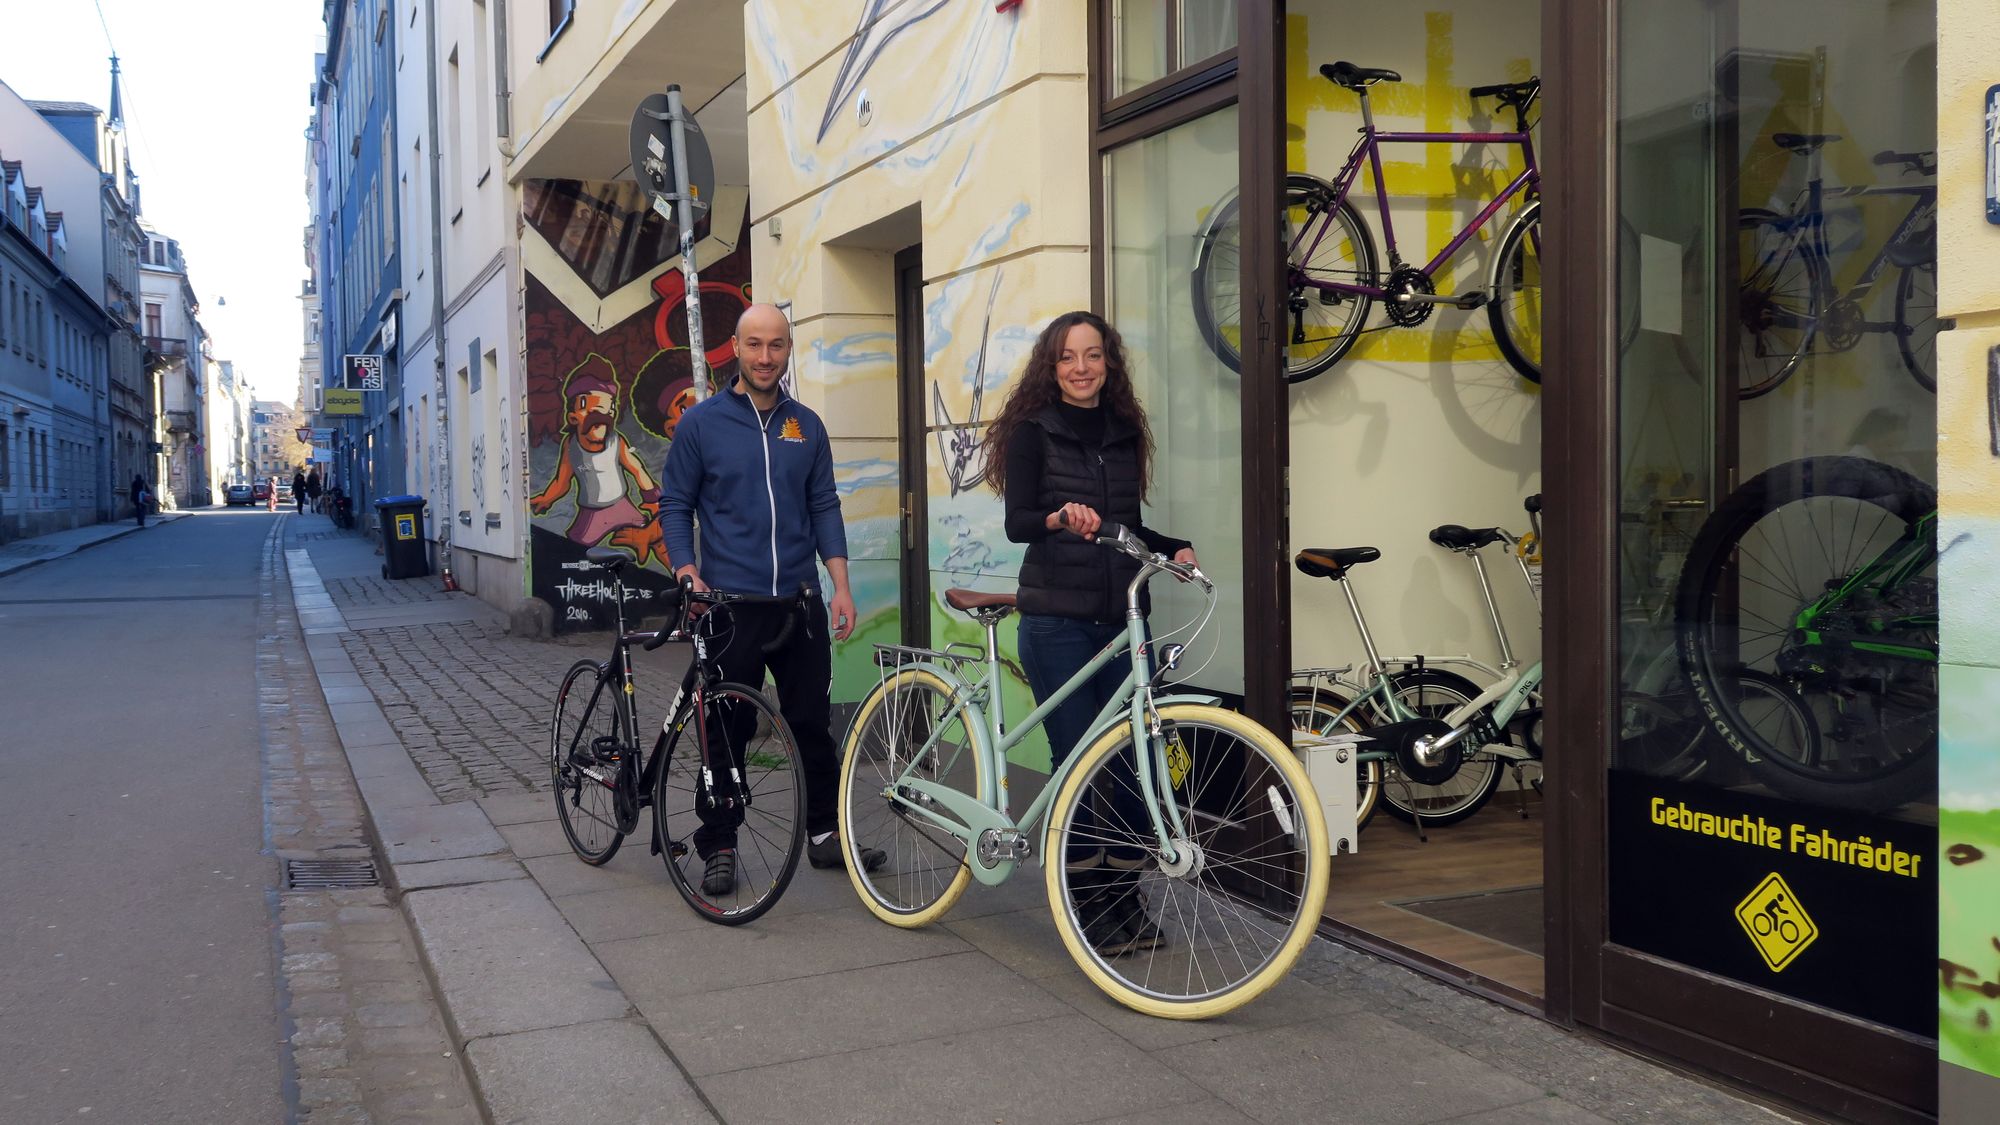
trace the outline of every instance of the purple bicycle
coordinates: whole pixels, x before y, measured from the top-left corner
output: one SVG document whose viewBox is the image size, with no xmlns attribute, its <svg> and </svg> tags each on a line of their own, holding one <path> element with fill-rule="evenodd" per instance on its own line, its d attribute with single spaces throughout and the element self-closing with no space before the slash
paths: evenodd
<svg viewBox="0 0 2000 1125">
<path fill-rule="evenodd" d="M 1349 351 L 1365 329 L 1372 303 L 1380 301 L 1390 326 L 1420 327 L 1437 305 L 1487 309 L 1497 346 L 1510 365 L 1528 380 L 1539 383 L 1541 370 L 1540 181 L 1526 114 L 1541 90 L 1539 78 L 1470 89 L 1472 99 L 1493 97 L 1500 109 L 1512 111 L 1515 129 L 1509 132 L 1395 132 L 1376 129 L 1368 89 L 1377 82 L 1401 82 L 1398 72 L 1339 62 L 1320 66 L 1322 76 L 1359 96 L 1362 124 L 1358 141 L 1332 183 L 1307 173 L 1288 173 L 1285 188 L 1287 382 L 1297 383 L 1326 371 Z M 1384 186 L 1380 145 L 1386 142 L 1520 145 L 1524 167 L 1451 241 L 1420 267 L 1400 255 Z M 1233 370 L 1241 371 L 1240 223 L 1236 198 L 1218 207 L 1200 236 L 1191 280 L 1195 320 L 1209 346 Z M 1460 294 L 1439 294 L 1434 283 L 1442 267 L 1517 194 L 1525 201 L 1507 226 L 1485 287 Z M 1348 197 L 1365 160 L 1371 169 L 1388 259 L 1387 272 L 1381 270 L 1372 236 Z"/>
</svg>

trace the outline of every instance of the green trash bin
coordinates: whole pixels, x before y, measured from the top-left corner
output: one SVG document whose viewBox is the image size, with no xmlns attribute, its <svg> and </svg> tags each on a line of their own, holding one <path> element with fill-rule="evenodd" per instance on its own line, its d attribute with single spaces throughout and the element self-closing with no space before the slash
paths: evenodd
<svg viewBox="0 0 2000 1125">
<path fill-rule="evenodd" d="M 379 498 L 375 503 L 380 523 L 384 560 L 382 572 L 384 579 L 402 579 L 429 576 L 427 545 L 423 535 L 422 516 L 426 501 L 416 494 Z"/>
</svg>

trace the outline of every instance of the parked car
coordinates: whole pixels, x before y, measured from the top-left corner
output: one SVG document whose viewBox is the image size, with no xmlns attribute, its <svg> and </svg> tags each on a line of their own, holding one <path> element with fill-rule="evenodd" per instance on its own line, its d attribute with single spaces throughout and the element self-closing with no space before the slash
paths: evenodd
<svg viewBox="0 0 2000 1125">
<path fill-rule="evenodd" d="M 253 493 L 253 503 L 263 503 L 269 501 L 271 494 L 270 482 L 259 480 L 252 485 Z"/>
<path fill-rule="evenodd" d="M 285 482 L 278 485 L 278 500 L 280 504 L 289 504 L 293 502 L 293 491 L 291 486 Z"/>
<path fill-rule="evenodd" d="M 254 504 L 257 499 L 252 485 L 248 483 L 233 483 L 226 486 L 225 495 L 225 504 L 229 506 Z"/>
</svg>

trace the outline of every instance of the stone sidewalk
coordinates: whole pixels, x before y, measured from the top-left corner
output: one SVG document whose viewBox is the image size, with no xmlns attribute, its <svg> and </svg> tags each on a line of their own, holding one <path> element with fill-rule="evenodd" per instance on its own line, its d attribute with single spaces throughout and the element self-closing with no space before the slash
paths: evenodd
<svg viewBox="0 0 2000 1125">
<path fill-rule="evenodd" d="M 151 515 L 144 529 L 131 520 L 103 522 L 30 538 L 12 540 L 0 546 L 0 578 L 126 535 L 150 529 L 188 517 L 192 511 L 180 510 Z"/>
<path fill-rule="evenodd" d="M 601 640 L 533 643 L 506 636 L 502 616 L 469 595 L 440 593 L 436 578 L 385 584 L 367 539 L 319 532 L 307 516 L 285 554 L 308 653 L 366 806 L 373 833 L 489 1112 L 496 1122 L 1081 1121 L 1218 1122 L 1694 1122 L 1784 1120 L 1769 1110 L 1605 1045 L 1336 944 L 1315 940 L 1288 979 L 1256 1003 L 1220 1019 L 1191 1024 L 1140 1017 L 1105 998 L 1073 967 L 1049 919 L 1037 868 L 1001 888 L 974 887 L 942 925 L 914 933 L 883 926 L 861 908 L 843 874 L 802 867 L 782 901 L 763 920 L 741 929 L 709 925 L 686 908 L 643 846 L 630 846 L 600 869 L 575 860 L 555 819 L 541 756 L 553 690 L 562 670 L 579 658 L 601 659 Z M 663 682 L 667 670 L 640 669 L 641 683 Z"/>
</svg>

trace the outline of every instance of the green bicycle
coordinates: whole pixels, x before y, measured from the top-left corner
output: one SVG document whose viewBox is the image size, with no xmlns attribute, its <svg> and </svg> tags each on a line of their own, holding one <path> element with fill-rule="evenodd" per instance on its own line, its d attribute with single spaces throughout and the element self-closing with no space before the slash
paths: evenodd
<svg viewBox="0 0 2000 1125">
<path fill-rule="evenodd" d="M 1088 978 L 1122 1004 L 1157 1017 L 1199 1020 L 1232 1010 L 1264 993 L 1289 970 L 1315 930 L 1324 906 L 1330 859 L 1323 809 L 1304 770 L 1283 740 L 1207 696 L 1157 693 L 1139 594 L 1153 576 L 1164 572 L 1201 588 L 1213 613 L 1215 586 L 1195 567 L 1154 554 L 1126 529 L 1106 523 L 1095 540 L 1142 563 L 1127 592 L 1127 635 L 1108 644 L 1054 696 L 1009 730 L 1004 722 L 997 626 L 1014 608 L 1014 595 L 951 589 L 945 601 L 984 626 L 984 651 L 877 645 L 882 680 L 862 701 L 845 741 L 839 799 L 847 872 L 866 907 L 885 922 L 908 929 L 942 918 L 973 880 L 997 886 L 1036 853 L 1034 825 L 1046 819 L 1040 850 L 1051 908 L 1063 943 Z M 1108 845 L 1138 845 L 1145 853 L 1138 890 L 1160 932 L 1156 944 L 1110 956 L 1092 947 L 1063 856 Z M 1123 652 L 1131 656 L 1131 672 L 1082 740 L 1017 819 L 1010 814 L 1006 757 L 1059 703 Z M 886 850 L 889 862 L 870 873 L 853 853 L 861 841 Z M 1185 646 L 1161 648 L 1160 676 L 1176 668 Z M 1079 807 L 1096 791 L 1095 817 L 1079 818 Z"/>
</svg>

